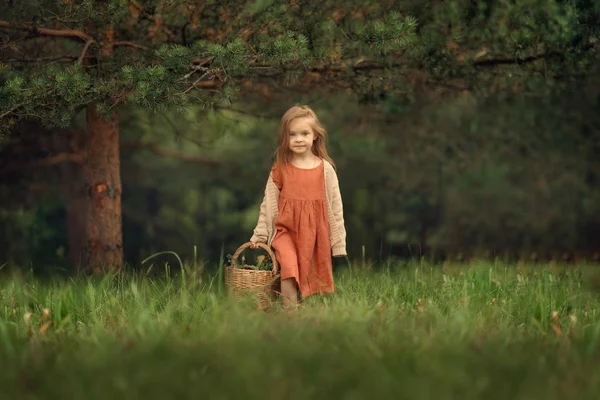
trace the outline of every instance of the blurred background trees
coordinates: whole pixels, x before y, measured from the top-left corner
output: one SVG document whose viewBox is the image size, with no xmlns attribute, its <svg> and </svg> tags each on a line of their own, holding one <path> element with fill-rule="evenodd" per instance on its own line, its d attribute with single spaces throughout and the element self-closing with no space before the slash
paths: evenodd
<svg viewBox="0 0 600 400">
<path fill-rule="evenodd" d="M 283 13 L 272 2 L 255 2 L 243 10 L 262 24 L 275 14 L 283 27 L 306 35 L 312 70 L 286 68 L 231 89 L 233 101 L 192 102 L 183 107 L 159 109 L 131 101 L 118 107 L 124 260 L 134 265 L 158 251 L 172 250 L 189 259 L 196 245 L 201 258 L 217 262 L 222 251 L 228 255 L 251 236 L 273 154 L 278 120 L 293 103 L 311 104 L 329 131 L 329 150 L 337 166 L 345 208 L 349 257 L 376 260 L 425 256 L 433 258 L 498 257 L 537 259 L 600 258 L 600 72 L 598 68 L 597 43 L 600 9 L 591 1 L 523 0 L 509 4 L 499 1 L 410 2 L 398 1 L 355 8 L 326 3 L 317 12 L 313 5 L 292 2 Z M 78 237 L 68 230 L 71 193 L 78 174 L 77 164 L 62 152 L 87 127 L 83 113 L 74 113 L 68 125 L 47 125 L 48 118 L 19 118 L 0 142 L 0 261 L 47 271 L 68 265 L 68 244 Z M 13 49 L 3 50 L 5 90 L 20 72 Z M 224 42 L 235 38 L 220 15 L 202 14 L 214 22 L 213 40 Z M 165 43 L 178 25 L 172 21 L 153 33 Z M 4 93 L 2 113 L 12 110 L 14 99 Z M 303 43 L 282 42 L 287 54 Z M 245 19 L 235 13 L 229 16 L 238 28 Z M 354 63 L 347 71 L 338 67 L 340 60 Z M 359 23 L 367 16 L 380 16 L 370 24 Z M 159 16 L 159 8 L 148 8 L 148 16 Z"/>
</svg>

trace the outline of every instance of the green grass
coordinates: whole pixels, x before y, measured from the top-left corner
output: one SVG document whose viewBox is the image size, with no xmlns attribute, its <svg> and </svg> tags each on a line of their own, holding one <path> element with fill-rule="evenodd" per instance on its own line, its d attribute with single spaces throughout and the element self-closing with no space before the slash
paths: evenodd
<svg viewBox="0 0 600 400">
<path fill-rule="evenodd" d="M 43 281 L 17 275 L 0 279 L 0 397 L 25 399 L 84 398 L 137 398 L 286 399 L 324 398 L 489 399 L 596 399 L 600 390 L 600 299 L 595 290 L 600 278 L 599 266 L 519 266 L 481 263 L 436 268 L 422 265 L 403 265 L 377 270 L 354 268 L 335 271 L 336 294 L 309 298 L 302 309 L 290 314 L 277 306 L 269 312 L 258 311 L 250 301 L 232 301 L 219 283 L 218 276 L 185 274 L 151 278 L 142 274 Z M 44 322 L 44 309 L 51 310 L 48 319 Z M 52 322 L 42 333 L 45 322 Z"/>
</svg>

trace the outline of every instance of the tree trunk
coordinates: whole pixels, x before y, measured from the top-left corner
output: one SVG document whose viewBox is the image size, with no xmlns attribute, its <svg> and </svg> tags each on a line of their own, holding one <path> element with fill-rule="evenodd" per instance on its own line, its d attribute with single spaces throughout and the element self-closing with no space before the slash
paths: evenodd
<svg viewBox="0 0 600 400">
<path fill-rule="evenodd" d="M 78 152 L 84 157 L 80 170 L 73 169 L 65 176 L 71 181 L 67 183 L 67 223 L 69 247 L 69 260 L 74 268 L 95 272 L 121 269 L 123 260 L 122 239 L 121 190 L 118 120 L 117 114 L 113 114 L 109 120 L 102 120 L 97 116 L 95 105 L 87 105 L 87 131 L 76 136 Z"/>
</svg>

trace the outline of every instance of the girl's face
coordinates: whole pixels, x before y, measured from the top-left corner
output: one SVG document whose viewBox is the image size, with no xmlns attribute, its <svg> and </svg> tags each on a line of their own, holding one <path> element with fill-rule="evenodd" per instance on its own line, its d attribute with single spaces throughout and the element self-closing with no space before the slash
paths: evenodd
<svg viewBox="0 0 600 400">
<path fill-rule="evenodd" d="M 294 119 L 290 122 L 288 132 L 289 141 L 288 142 L 288 147 L 294 156 L 304 156 L 311 152 L 313 143 L 317 137 L 313 131 L 311 125 L 312 121 L 313 121 L 311 117 L 303 117 Z"/>
</svg>

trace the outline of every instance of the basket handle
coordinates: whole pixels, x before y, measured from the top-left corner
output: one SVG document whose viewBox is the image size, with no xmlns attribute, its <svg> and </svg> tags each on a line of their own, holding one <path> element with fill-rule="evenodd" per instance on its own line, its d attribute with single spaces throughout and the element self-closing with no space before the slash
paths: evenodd
<svg viewBox="0 0 600 400">
<path fill-rule="evenodd" d="M 273 265 L 273 273 L 277 273 L 278 268 L 278 264 L 275 256 L 270 247 L 263 243 L 258 242 L 257 245 L 266 251 L 269 255 L 272 261 Z M 253 242 L 247 242 L 240 246 L 236 251 L 232 257 L 231 264 L 232 267 L 235 267 L 238 258 L 244 250 L 251 246 Z"/>
</svg>

